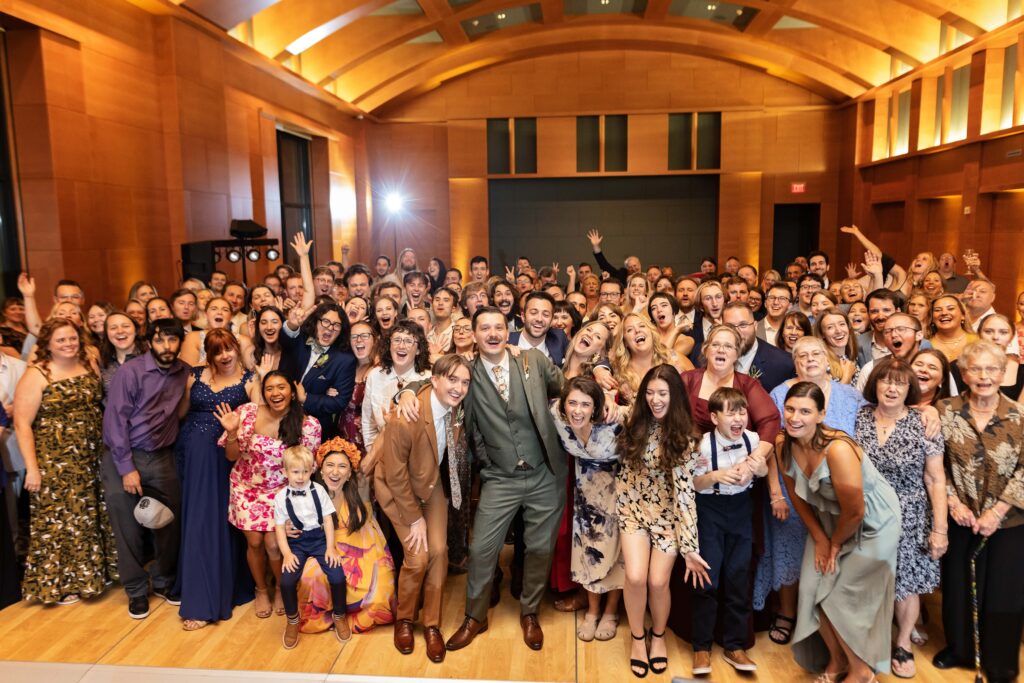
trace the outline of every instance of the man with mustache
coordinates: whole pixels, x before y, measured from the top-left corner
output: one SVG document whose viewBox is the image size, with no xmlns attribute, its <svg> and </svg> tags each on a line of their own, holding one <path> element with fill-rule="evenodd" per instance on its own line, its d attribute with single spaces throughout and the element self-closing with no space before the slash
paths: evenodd
<svg viewBox="0 0 1024 683">
<path fill-rule="evenodd" d="M 151 351 L 125 362 L 111 380 L 103 422 L 104 450 L 101 465 L 101 475 L 106 502 L 117 546 L 119 576 L 129 598 L 128 611 L 133 620 L 149 616 L 149 587 L 151 576 L 154 594 L 173 605 L 180 604 L 180 597 L 172 593 L 176 577 L 180 538 L 180 488 L 173 449 L 178 433 L 177 408 L 187 383 L 188 365 L 176 357 L 185 334 L 181 323 L 173 319 L 158 319 L 150 324 L 147 337 Z M 147 530 L 135 520 L 135 508 L 142 495 L 154 497 L 173 512 L 174 519 L 161 528 L 153 530 L 156 551 L 153 563 L 148 570 L 143 566 L 146 558 L 144 535 Z"/>
<path fill-rule="evenodd" d="M 474 522 L 468 569 L 466 618 L 460 628 L 447 642 L 447 649 L 452 651 L 467 647 L 487 626 L 487 616 L 496 562 L 510 524 L 520 507 L 524 510 L 525 571 L 520 603 L 523 640 L 533 651 L 543 647 L 543 633 L 537 618 L 541 599 L 545 593 L 560 519 L 565 505 L 566 461 L 547 402 L 560 395 L 564 377 L 545 355 L 534 349 L 524 351 L 514 359 L 507 349 L 508 329 L 504 314 L 496 307 L 484 306 L 473 315 L 473 328 L 479 354 L 474 363 L 471 389 L 464 402 L 466 430 L 475 456 L 482 463 L 480 499 Z M 412 384 L 400 393 L 399 414 L 410 420 L 419 419 L 420 405 L 414 393 L 418 387 Z"/>
</svg>

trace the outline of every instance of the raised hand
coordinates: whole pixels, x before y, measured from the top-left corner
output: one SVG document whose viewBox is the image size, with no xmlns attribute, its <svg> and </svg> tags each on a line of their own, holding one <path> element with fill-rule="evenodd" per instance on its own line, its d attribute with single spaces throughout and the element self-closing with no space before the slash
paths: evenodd
<svg viewBox="0 0 1024 683">
<path fill-rule="evenodd" d="M 587 232 L 587 237 L 595 251 L 599 250 L 603 239 L 599 232 L 595 228 Z"/>
<path fill-rule="evenodd" d="M 505 266 L 505 278 L 507 282 L 514 283 L 515 281 L 515 275 L 514 268 L 510 266 Z"/>
<path fill-rule="evenodd" d="M 240 425 L 240 419 L 228 403 L 220 403 L 214 410 L 214 415 L 228 434 L 237 432 Z"/>
<path fill-rule="evenodd" d="M 557 262 L 553 262 L 552 265 L 552 270 L 554 275 L 556 276 L 559 274 L 560 270 L 559 265 Z"/>
<path fill-rule="evenodd" d="M 575 278 L 576 274 L 576 270 L 572 264 L 566 266 L 565 271 L 569 278 Z"/>
<path fill-rule="evenodd" d="M 257 374 L 260 380 L 272 371 L 274 370 L 274 361 L 270 353 L 264 353 L 256 369 Z"/>
<path fill-rule="evenodd" d="M 861 275 L 859 268 L 857 264 L 850 262 L 852 263 L 848 263 L 846 267 L 847 277 L 851 279 L 859 279 Z"/>
<path fill-rule="evenodd" d="M 31 298 L 35 296 L 36 288 L 35 280 L 26 273 L 23 272 L 18 275 L 17 286 L 24 299 L 25 298 Z"/>
<path fill-rule="evenodd" d="M 849 226 L 843 226 L 839 229 L 842 233 L 854 235 L 858 234 L 860 232 L 858 227 L 854 225 Z"/>
<path fill-rule="evenodd" d="M 972 249 L 968 249 L 963 256 L 963 258 L 965 265 L 971 273 L 976 273 L 980 268 L 981 262 L 980 257 L 977 252 Z"/>
<path fill-rule="evenodd" d="M 291 246 L 298 256 L 303 257 L 308 255 L 312 246 L 312 242 L 307 241 L 304 234 L 300 232 L 295 235 L 292 241 Z"/>
<path fill-rule="evenodd" d="M 881 275 L 882 271 L 882 262 L 880 256 L 874 252 L 870 251 L 866 251 L 864 257 L 864 266 L 865 272 L 871 275 Z"/>
</svg>

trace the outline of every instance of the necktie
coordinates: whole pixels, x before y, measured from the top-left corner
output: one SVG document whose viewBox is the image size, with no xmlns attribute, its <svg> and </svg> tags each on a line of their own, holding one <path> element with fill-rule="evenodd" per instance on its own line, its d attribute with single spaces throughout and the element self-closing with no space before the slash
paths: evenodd
<svg viewBox="0 0 1024 683">
<path fill-rule="evenodd" d="M 448 464 L 451 499 L 451 503 L 455 509 L 460 509 L 462 500 L 461 485 L 458 470 L 452 418 L 452 411 L 449 411 L 444 418 L 444 422 L 448 455 Z"/>
<path fill-rule="evenodd" d="M 503 401 L 508 402 L 509 400 L 509 391 L 507 383 L 504 376 L 504 370 L 500 365 L 496 365 L 493 369 L 496 381 L 497 390 Z"/>
</svg>

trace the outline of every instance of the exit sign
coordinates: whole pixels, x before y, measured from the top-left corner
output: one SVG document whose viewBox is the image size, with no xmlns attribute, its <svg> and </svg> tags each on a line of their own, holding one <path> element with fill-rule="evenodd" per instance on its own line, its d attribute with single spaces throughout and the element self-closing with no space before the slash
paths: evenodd
<svg viewBox="0 0 1024 683">
<path fill-rule="evenodd" d="M 790 185 L 790 190 L 791 194 L 802 194 L 806 192 L 806 182 L 792 182 Z"/>
</svg>

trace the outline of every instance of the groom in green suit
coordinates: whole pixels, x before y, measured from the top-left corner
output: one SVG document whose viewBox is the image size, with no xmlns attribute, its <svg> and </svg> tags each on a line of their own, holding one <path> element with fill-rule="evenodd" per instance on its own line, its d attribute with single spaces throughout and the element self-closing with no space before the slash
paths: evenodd
<svg viewBox="0 0 1024 683">
<path fill-rule="evenodd" d="M 557 532 L 566 501 L 567 456 L 561 446 L 549 408 L 549 400 L 560 395 L 563 382 L 562 372 L 539 350 L 525 350 L 515 359 L 507 349 L 508 330 L 506 318 L 496 307 L 478 308 L 473 317 L 473 330 L 478 352 L 474 365 L 470 390 L 464 401 L 465 424 L 474 456 L 482 462 L 480 499 L 477 507 L 469 556 L 466 617 L 460 629 L 447 641 L 447 650 L 462 649 L 486 628 L 493 573 L 510 524 L 520 507 L 524 512 L 525 567 L 521 603 L 521 623 L 525 644 L 537 651 L 543 646 L 543 633 L 536 617 L 548 580 Z M 399 413 L 416 413 L 414 392 L 402 391 Z"/>
</svg>

